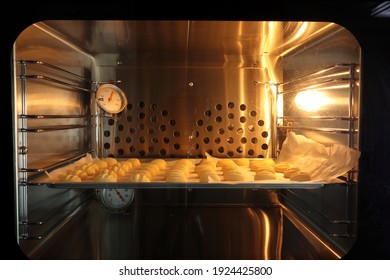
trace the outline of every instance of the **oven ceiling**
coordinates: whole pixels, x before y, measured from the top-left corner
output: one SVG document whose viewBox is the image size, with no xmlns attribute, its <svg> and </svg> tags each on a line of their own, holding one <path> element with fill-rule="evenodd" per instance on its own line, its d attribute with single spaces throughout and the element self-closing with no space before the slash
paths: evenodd
<svg viewBox="0 0 390 280">
<path fill-rule="evenodd" d="M 302 22 L 282 22 L 250 21 L 141 21 L 71 20 L 51 20 L 38 23 L 55 34 L 95 57 L 114 56 L 123 62 L 140 63 L 147 61 L 193 61 L 209 63 L 211 61 L 221 63 L 232 62 L 245 64 L 260 61 L 263 55 L 269 55 L 278 56 L 292 46 L 304 41 L 311 36 L 330 24 L 328 23 L 313 22 L 309 24 Z"/>
</svg>

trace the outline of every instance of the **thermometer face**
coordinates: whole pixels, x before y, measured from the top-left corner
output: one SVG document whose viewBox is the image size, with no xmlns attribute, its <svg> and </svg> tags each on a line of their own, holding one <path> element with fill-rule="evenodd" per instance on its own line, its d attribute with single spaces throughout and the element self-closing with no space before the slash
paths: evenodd
<svg viewBox="0 0 390 280">
<path fill-rule="evenodd" d="M 107 208 L 114 209 L 122 209 L 130 205 L 133 200 L 134 196 L 134 190 L 132 189 L 119 189 L 111 188 L 109 189 L 103 189 L 101 196 L 102 201 Z"/>
<path fill-rule="evenodd" d="M 97 89 L 96 96 L 96 101 L 100 108 L 109 113 L 118 113 L 122 111 L 125 107 L 127 104 L 127 100 L 125 95 L 122 90 L 118 87 L 112 84 L 105 84 L 101 86 Z"/>
</svg>

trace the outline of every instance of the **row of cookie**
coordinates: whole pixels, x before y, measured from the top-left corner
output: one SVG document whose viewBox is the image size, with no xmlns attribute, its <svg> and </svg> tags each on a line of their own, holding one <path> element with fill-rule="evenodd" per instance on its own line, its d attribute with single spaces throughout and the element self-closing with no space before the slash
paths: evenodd
<svg viewBox="0 0 390 280">
<path fill-rule="evenodd" d="M 131 158 L 124 161 L 119 161 L 114 158 L 108 157 L 100 159 L 96 158 L 90 162 L 77 165 L 66 171 L 65 173 L 58 175 L 57 180 L 65 182 L 75 182 L 90 181 L 91 177 L 93 181 L 111 182 L 115 182 L 119 176 L 124 176 L 132 170 L 141 166 L 141 162 L 135 158 Z"/>
<path fill-rule="evenodd" d="M 283 173 L 284 178 L 288 178 L 292 181 L 297 181 L 301 182 L 306 181 L 311 181 L 311 176 L 307 173 L 303 172 L 297 167 L 288 162 L 281 162 L 277 163 L 272 159 L 263 159 L 265 160 L 254 161 L 250 163 L 250 169 L 255 172 L 254 180 L 276 180 L 276 172 Z"/>
</svg>

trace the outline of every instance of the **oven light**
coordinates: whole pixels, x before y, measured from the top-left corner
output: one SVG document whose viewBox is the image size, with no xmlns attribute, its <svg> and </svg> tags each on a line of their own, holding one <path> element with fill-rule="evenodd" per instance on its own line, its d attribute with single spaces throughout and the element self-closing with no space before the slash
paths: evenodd
<svg viewBox="0 0 390 280">
<path fill-rule="evenodd" d="M 307 91 L 303 91 L 298 93 L 295 98 L 295 104 L 302 110 L 310 112 L 319 110 L 321 107 L 330 103 L 329 99 L 326 97 L 320 92 L 313 90 L 309 90 Z"/>
</svg>

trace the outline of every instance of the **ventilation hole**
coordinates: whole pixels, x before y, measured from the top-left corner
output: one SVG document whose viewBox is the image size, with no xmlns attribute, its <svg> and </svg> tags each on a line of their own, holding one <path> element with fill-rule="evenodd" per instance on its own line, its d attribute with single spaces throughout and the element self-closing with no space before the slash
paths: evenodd
<svg viewBox="0 0 390 280">
<path fill-rule="evenodd" d="M 115 141 L 114 139 L 115 143 L 120 143 L 121 140 L 120 137 L 115 137 Z"/>
<path fill-rule="evenodd" d="M 127 109 L 130 110 L 134 109 L 133 108 L 133 105 L 130 103 L 127 104 Z"/>
<path fill-rule="evenodd" d="M 153 128 L 149 128 L 148 131 L 149 134 L 154 134 L 155 133 L 155 129 Z"/>
<path fill-rule="evenodd" d="M 257 115 L 256 111 L 251 111 L 250 114 L 251 117 L 255 117 Z"/>
<path fill-rule="evenodd" d="M 237 147 L 236 151 L 239 153 L 243 153 L 243 149 L 240 145 L 239 147 Z"/>
<path fill-rule="evenodd" d="M 244 132 L 243 128 L 238 128 L 236 131 L 238 135 L 244 134 L 242 133 Z"/>
<path fill-rule="evenodd" d="M 258 158 L 264 158 L 264 155 L 258 155 Z"/>
<path fill-rule="evenodd" d="M 117 153 L 119 154 L 117 155 L 123 155 L 124 154 L 124 150 L 122 149 L 118 149 Z"/>
<path fill-rule="evenodd" d="M 241 111 L 245 111 L 246 109 L 246 105 L 245 104 L 241 104 L 240 107 L 240 108 Z"/>
<path fill-rule="evenodd" d="M 234 156 L 234 152 L 232 151 L 228 151 L 227 153 L 228 157 L 233 157 Z"/>
<path fill-rule="evenodd" d="M 234 119 L 234 114 L 232 113 L 230 113 L 227 115 L 228 119 Z"/>
<path fill-rule="evenodd" d="M 248 131 L 253 132 L 255 131 L 255 127 L 252 125 L 248 125 Z"/>
<path fill-rule="evenodd" d="M 151 141 L 152 143 L 157 144 L 158 142 L 158 138 L 154 137 L 151 139 Z"/>
<path fill-rule="evenodd" d="M 152 116 L 150 119 L 150 120 L 152 123 L 156 123 L 158 120 L 157 116 Z"/>
<path fill-rule="evenodd" d="M 219 154 L 220 153 L 224 153 L 224 147 L 220 146 L 218 149 Z"/>
<path fill-rule="evenodd" d="M 240 118 L 240 122 L 243 123 L 247 122 L 246 121 L 246 117 L 242 116 Z"/>
<path fill-rule="evenodd" d="M 110 125 L 110 126 L 114 125 L 115 121 L 113 119 L 109 119 L 108 121 L 108 125 Z"/>
<path fill-rule="evenodd" d="M 211 115 L 211 111 L 210 110 L 206 110 L 208 111 L 204 111 L 206 112 L 204 113 L 206 117 L 210 117 Z"/>
<path fill-rule="evenodd" d="M 132 134 L 136 133 L 136 129 L 134 128 L 130 128 L 130 130 L 129 130 L 131 134 Z"/>
<path fill-rule="evenodd" d="M 179 143 L 175 143 L 173 146 L 175 150 L 179 150 L 180 148 L 180 144 Z"/>
<path fill-rule="evenodd" d="M 257 138 L 253 138 L 252 137 L 251 142 L 254 144 L 258 143 L 258 139 Z"/>
<path fill-rule="evenodd" d="M 213 155 L 213 150 L 210 149 L 206 152 L 210 155 Z"/>
<path fill-rule="evenodd" d="M 166 131 L 166 126 L 164 125 L 160 125 L 160 131 Z"/>
<path fill-rule="evenodd" d="M 268 136 L 268 132 L 267 131 L 263 131 L 261 135 L 263 138 L 267 138 Z"/>
<path fill-rule="evenodd" d="M 167 152 L 166 151 L 165 149 L 161 149 L 160 151 L 160 155 L 163 156 L 165 156 Z"/>
<path fill-rule="evenodd" d="M 216 104 L 215 108 L 217 111 L 221 111 L 222 109 L 222 105 L 220 104 Z"/>
<path fill-rule="evenodd" d="M 168 137 L 164 137 L 163 140 L 164 143 L 167 144 L 171 141 L 170 140 Z"/>
<path fill-rule="evenodd" d="M 229 102 L 228 104 L 228 108 L 232 109 L 233 107 L 234 109 L 234 103 L 233 102 Z"/>
<path fill-rule="evenodd" d="M 233 124 L 229 124 L 228 126 L 228 130 L 232 131 L 233 129 L 234 131 L 234 125 Z"/>
<path fill-rule="evenodd" d="M 208 144 L 210 143 L 210 139 L 207 137 L 206 137 L 203 139 L 203 143 Z"/>
<path fill-rule="evenodd" d="M 140 101 L 138 104 L 139 108 L 144 108 L 145 106 L 145 102 L 144 101 Z"/>
<path fill-rule="evenodd" d="M 106 130 L 105 132 L 104 130 L 104 135 L 105 137 L 109 137 L 111 133 L 109 132 L 111 131 Z"/>
<path fill-rule="evenodd" d="M 268 144 L 262 144 L 261 147 L 263 150 L 267 150 L 268 148 Z"/>
<path fill-rule="evenodd" d="M 180 132 L 178 131 L 174 131 L 173 134 L 174 137 L 180 137 Z"/>
<path fill-rule="evenodd" d="M 119 126 L 118 124 L 118 129 L 119 131 L 123 131 L 124 129 L 124 127 L 121 123 Z"/>
<path fill-rule="evenodd" d="M 220 144 L 221 143 L 221 139 L 218 137 L 214 139 L 214 143 L 216 144 Z"/>
<path fill-rule="evenodd" d="M 203 124 L 203 119 L 202 121 L 201 119 L 197 121 L 197 125 L 200 126 L 204 125 Z"/>
<path fill-rule="evenodd" d="M 194 131 L 192 135 L 197 138 L 198 136 L 199 138 L 199 132 L 198 131 Z"/>
<path fill-rule="evenodd" d="M 138 127 L 139 129 L 140 130 L 144 130 L 146 128 L 145 124 L 141 123 L 141 125 L 140 123 Z"/>
<path fill-rule="evenodd" d="M 154 111 L 156 110 L 158 106 L 156 105 L 158 104 L 151 104 L 150 107 L 151 110 Z"/>
<path fill-rule="evenodd" d="M 168 111 L 166 110 L 162 110 L 161 112 L 162 116 L 168 116 Z"/>
<path fill-rule="evenodd" d="M 127 116 L 126 120 L 128 121 L 126 122 L 132 122 L 133 121 L 133 117 L 131 116 Z"/>
<path fill-rule="evenodd" d="M 234 143 L 234 138 L 232 137 L 228 137 L 227 139 L 227 143 L 231 144 Z"/>
<path fill-rule="evenodd" d="M 136 150 L 134 146 L 130 146 L 129 149 L 130 153 L 135 153 L 136 151 Z"/>
<path fill-rule="evenodd" d="M 155 150 L 156 149 L 152 146 L 149 146 L 148 149 L 149 153 L 153 153 Z"/>
<path fill-rule="evenodd" d="M 210 132 L 213 130 L 213 126 L 209 125 L 208 125 L 206 129 L 209 133 Z"/>
<path fill-rule="evenodd" d="M 145 155 L 145 151 L 144 150 L 140 150 L 139 153 L 138 153 L 140 157 L 146 156 Z"/>
<path fill-rule="evenodd" d="M 263 120 L 259 120 L 258 123 L 259 126 L 264 126 L 264 121 Z"/>
<path fill-rule="evenodd" d="M 138 117 L 139 115 L 139 119 L 143 120 L 145 118 L 145 114 L 146 113 L 143 112 L 139 113 Z"/>
<path fill-rule="evenodd" d="M 104 148 L 108 150 L 109 148 L 110 150 L 110 144 L 109 143 L 105 143 L 104 146 Z"/>
<path fill-rule="evenodd" d="M 221 127 L 218 131 L 219 134 L 222 135 L 225 133 L 224 129 L 222 128 Z"/>
<path fill-rule="evenodd" d="M 169 121 L 169 122 L 171 126 L 175 126 L 176 125 L 176 121 L 172 119 L 172 120 Z"/>
<path fill-rule="evenodd" d="M 132 138 L 130 137 L 126 137 L 126 143 L 131 143 L 132 142 Z"/>
<path fill-rule="evenodd" d="M 248 152 L 248 153 L 249 156 L 253 156 L 254 154 L 254 150 L 253 149 L 249 149 Z"/>
<path fill-rule="evenodd" d="M 244 137 L 243 136 L 240 140 L 240 141 L 242 144 L 246 144 L 247 143 L 247 139 Z"/>
<path fill-rule="evenodd" d="M 138 140 L 140 144 L 141 142 L 141 144 L 145 143 L 145 137 L 141 136 Z"/>
<path fill-rule="evenodd" d="M 217 116 L 215 119 L 215 121 L 219 123 L 222 122 L 222 117 L 221 116 Z"/>
</svg>

